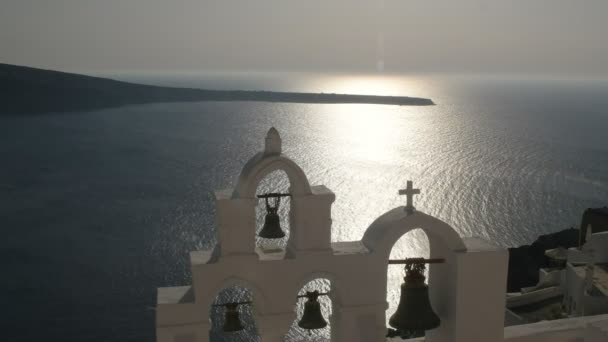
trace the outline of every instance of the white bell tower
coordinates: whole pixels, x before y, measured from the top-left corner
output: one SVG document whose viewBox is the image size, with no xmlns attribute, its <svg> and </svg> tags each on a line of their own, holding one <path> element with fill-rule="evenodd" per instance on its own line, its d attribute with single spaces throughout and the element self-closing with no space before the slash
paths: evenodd
<svg viewBox="0 0 608 342">
<path fill-rule="evenodd" d="M 503 329 L 508 255 L 506 250 L 476 238 L 461 238 L 452 227 L 438 219 L 413 209 L 411 196 L 420 191 L 408 184 L 408 206 L 396 208 L 379 216 L 369 227 L 360 241 L 331 242 L 331 207 L 336 195 L 323 185 L 311 186 L 302 169 L 294 162 L 282 154 L 281 139 L 277 130 L 271 127 L 265 139 L 264 150 L 253 156 L 244 166 L 234 189 L 219 190 L 215 194 L 218 241 L 214 250 L 190 252 L 193 285 L 158 289 L 156 324 L 157 342 L 208 342 L 210 331 L 210 306 L 220 290 L 237 284 L 251 291 L 255 324 L 263 342 L 281 342 L 296 318 L 295 307 L 298 293 L 305 283 L 320 277 L 330 279 L 333 310 L 330 320 L 332 342 L 384 342 L 387 329 L 385 320 L 387 307 L 386 296 L 388 257 L 395 242 L 410 230 L 421 228 L 429 237 L 431 258 L 443 258 L 447 262 L 431 266 L 429 270 L 429 288 L 431 303 L 442 323 L 438 328 L 427 332 L 426 341 L 468 342 L 473 341 L 503 341 Z M 274 170 L 283 170 L 289 179 L 291 200 L 290 221 L 290 235 L 285 252 L 269 253 L 255 246 L 255 209 L 258 202 L 255 192 L 260 181 Z"/>
</svg>

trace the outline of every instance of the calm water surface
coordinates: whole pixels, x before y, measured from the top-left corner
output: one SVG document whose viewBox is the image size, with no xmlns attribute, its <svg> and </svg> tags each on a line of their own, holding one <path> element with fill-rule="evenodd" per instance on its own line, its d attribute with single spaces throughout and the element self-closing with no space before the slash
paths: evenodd
<svg viewBox="0 0 608 342">
<path fill-rule="evenodd" d="M 416 200 L 416 207 L 449 223 L 463 236 L 479 235 L 503 247 L 529 243 L 538 235 L 577 225 L 584 208 L 608 205 L 608 81 L 508 79 L 472 77 L 273 74 L 215 74 L 179 75 L 120 75 L 122 79 L 148 83 L 227 89 L 255 89 L 422 96 L 432 98 L 438 105 L 429 107 L 244 103 L 183 103 L 134 106 L 90 112 L 26 117 L 0 117 L 0 230 L 0 260 L 4 276 L 0 286 L 3 308 L 2 318 L 11 341 L 154 341 L 155 287 L 190 284 L 187 251 L 212 247 L 215 240 L 213 190 L 232 187 L 245 161 L 263 147 L 263 138 L 269 127 L 275 126 L 282 135 L 284 153 L 301 165 L 312 184 L 324 184 L 337 194 L 332 210 L 334 241 L 359 240 L 373 219 L 406 201 L 396 193 L 410 178 L 423 192 Z M 394 257 L 428 254 L 427 240 L 422 233 L 413 232 L 401 239 L 392 252 Z M 389 315 L 395 310 L 401 273 L 398 268 L 389 272 Z M 287 189 L 286 177 L 279 173 L 263 181 L 260 191 Z M 291 341 L 308 336 L 294 327 L 290 333 Z M 246 333 L 226 339 L 247 340 Z M 328 336 L 327 328 L 318 337 Z"/>
</svg>

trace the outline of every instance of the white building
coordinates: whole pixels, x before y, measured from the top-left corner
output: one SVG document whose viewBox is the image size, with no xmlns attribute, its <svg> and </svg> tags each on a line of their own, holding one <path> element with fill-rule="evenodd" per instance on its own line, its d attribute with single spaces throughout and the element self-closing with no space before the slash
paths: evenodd
<svg viewBox="0 0 608 342">
<path fill-rule="evenodd" d="M 574 316 L 604 314 L 608 313 L 608 232 L 592 233 L 591 225 L 587 229 L 587 235 L 586 242 L 581 249 L 572 248 L 568 250 L 567 262 L 566 267 L 562 272 L 560 286 L 564 293 L 564 304 L 568 311 Z"/>
<path fill-rule="evenodd" d="M 453 228 L 436 218 L 413 209 L 411 198 L 416 191 L 408 186 L 408 206 L 396 208 L 378 216 L 359 241 L 331 242 L 331 207 L 336 195 L 323 185 L 310 185 L 306 176 L 299 166 L 281 153 L 281 138 L 273 127 L 267 134 L 264 151 L 255 155 L 245 164 L 235 188 L 215 192 L 218 241 L 213 250 L 190 252 L 193 285 L 158 289 L 156 320 L 157 342 L 208 342 L 211 328 L 210 313 L 214 299 L 222 289 L 236 284 L 251 290 L 255 324 L 262 341 L 280 342 L 296 318 L 296 297 L 304 285 L 315 278 L 325 278 L 331 281 L 330 297 L 332 302 L 331 340 L 335 342 L 386 341 L 386 310 L 387 262 L 393 245 L 403 235 L 417 227 L 428 235 L 431 258 L 444 258 L 446 263 L 430 265 L 428 281 L 431 305 L 441 320 L 441 326 L 426 333 L 426 341 L 470 342 L 475 341 L 608 341 L 608 315 L 504 328 L 504 315 L 508 252 L 478 238 L 459 236 Z M 286 250 L 269 251 L 256 247 L 255 207 L 259 204 L 255 192 L 260 181 L 274 170 L 284 170 L 290 182 L 290 232 Z"/>
</svg>

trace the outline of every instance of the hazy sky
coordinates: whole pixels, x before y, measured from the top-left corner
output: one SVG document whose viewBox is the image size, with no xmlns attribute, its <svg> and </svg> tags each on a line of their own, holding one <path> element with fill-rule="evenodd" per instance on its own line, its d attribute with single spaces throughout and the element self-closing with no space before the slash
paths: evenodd
<svg viewBox="0 0 608 342">
<path fill-rule="evenodd" d="M 165 70 L 265 70 L 374 71 L 383 63 L 385 71 L 414 72 L 438 71 L 465 72 L 514 72 L 599 74 L 608 75 L 608 0 L 297 0 L 0 0 L 0 62 L 76 71 Z"/>
</svg>

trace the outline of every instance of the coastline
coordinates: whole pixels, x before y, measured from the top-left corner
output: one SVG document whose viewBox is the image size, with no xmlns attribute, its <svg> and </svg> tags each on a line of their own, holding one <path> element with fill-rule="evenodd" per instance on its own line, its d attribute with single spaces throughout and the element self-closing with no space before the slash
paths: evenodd
<svg viewBox="0 0 608 342">
<path fill-rule="evenodd" d="M 0 114 L 40 114 L 60 112 L 86 111 L 141 104 L 181 102 L 203 102 L 208 101 L 231 102 L 239 101 L 260 102 L 322 104 L 359 104 L 413 106 L 428 106 L 436 104 L 430 99 L 416 97 L 321 93 L 287 92 L 244 90 L 216 90 L 155 86 L 132 83 L 97 77 L 4 64 L 0 64 L 0 99 L 2 103 Z"/>
</svg>

